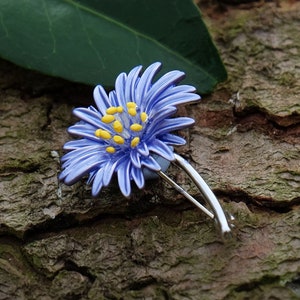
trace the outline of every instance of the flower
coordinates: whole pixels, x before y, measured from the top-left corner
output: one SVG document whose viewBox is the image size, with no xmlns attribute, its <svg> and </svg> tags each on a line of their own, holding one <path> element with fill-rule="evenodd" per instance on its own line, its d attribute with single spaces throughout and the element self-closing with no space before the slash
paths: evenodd
<svg viewBox="0 0 300 300">
<path fill-rule="evenodd" d="M 141 74 L 142 66 L 135 67 L 128 74 L 122 73 L 117 77 L 114 90 L 107 95 L 104 89 L 100 84 L 94 88 L 94 99 L 97 107 L 79 108 L 74 109 L 73 114 L 82 120 L 69 128 L 67 132 L 82 138 L 67 142 L 63 148 L 69 152 L 61 158 L 63 170 L 58 178 L 68 185 L 72 185 L 86 175 L 89 175 L 87 183 L 92 185 L 92 195 L 97 196 L 103 187 L 109 184 L 114 173 L 117 173 L 119 187 L 124 196 L 129 196 L 131 192 L 131 180 L 133 180 L 139 188 L 143 188 L 145 182 L 144 167 L 154 171 L 162 170 L 157 157 L 171 161 L 175 160 L 172 146 L 186 144 L 184 139 L 170 132 L 188 127 L 194 123 L 194 119 L 187 117 L 171 117 L 176 111 L 176 105 L 199 100 L 200 96 L 195 93 L 195 88 L 189 85 L 177 85 L 186 75 L 180 71 L 172 71 L 167 73 L 155 82 L 151 82 L 161 67 L 161 63 L 156 62 L 151 65 Z"/>
</svg>

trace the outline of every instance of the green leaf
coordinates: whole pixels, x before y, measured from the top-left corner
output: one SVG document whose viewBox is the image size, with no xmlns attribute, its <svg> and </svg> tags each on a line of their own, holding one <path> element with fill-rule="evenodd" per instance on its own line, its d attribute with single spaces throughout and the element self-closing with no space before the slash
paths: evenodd
<svg viewBox="0 0 300 300">
<path fill-rule="evenodd" d="M 200 12 L 191 0 L 113 0 L 0 0 L 0 56 L 24 67 L 37 70 L 50 75 L 62 77 L 69 80 L 91 84 L 101 84 L 108 87 L 113 86 L 116 76 L 123 71 L 127 72 L 135 66 L 141 64 L 145 67 L 156 61 L 162 61 L 165 71 L 176 69 L 184 71 L 187 75 L 187 82 L 196 86 L 199 93 L 209 93 L 218 82 L 226 79 L 226 72 L 217 51 L 201 18 Z"/>
</svg>

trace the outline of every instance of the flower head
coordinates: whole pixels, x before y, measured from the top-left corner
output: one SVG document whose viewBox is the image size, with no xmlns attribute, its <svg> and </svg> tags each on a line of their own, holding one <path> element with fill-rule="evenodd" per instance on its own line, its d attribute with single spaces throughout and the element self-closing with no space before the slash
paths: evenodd
<svg viewBox="0 0 300 300">
<path fill-rule="evenodd" d="M 69 152 L 62 157 L 62 171 L 59 177 L 66 185 L 72 185 L 85 175 L 89 175 L 87 183 L 92 184 L 92 195 L 97 196 L 103 186 L 107 186 L 110 182 L 113 174 L 117 173 L 119 186 L 123 195 L 129 196 L 131 192 L 131 180 L 133 180 L 140 189 L 144 186 L 145 178 L 143 170 L 147 168 L 153 171 L 161 171 L 161 167 L 156 158 L 161 157 L 169 161 L 175 160 L 172 145 L 182 145 L 186 143 L 184 139 L 169 132 L 188 127 L 194 123 L 193 118 L 183 117 L 171 117 L 176 111 L 176 105 L 199 100 L 200 96 L 194 93 L 196 88 L 188 85 L 177 85 L 184 77 L 184 72 L 174 71 L 169 72 L 156 81 L 152 83 L 154 77 L 161 67 L 161 63 L 153 63 L 141 74 L 142 67 L 138 66 L 131 70 L 128 75 L 123 72 L 117 77 L 114 90 L 107 95 L 102 86 L 98 85 L 94 90 L 94 98 L 97 108 L 91 106 L 87 108 L 75 108 L 73 114 L 82 120 L 70 127 L 67 131 L 82 138 L 67 142 L 63 148 Z"/>
</svg>

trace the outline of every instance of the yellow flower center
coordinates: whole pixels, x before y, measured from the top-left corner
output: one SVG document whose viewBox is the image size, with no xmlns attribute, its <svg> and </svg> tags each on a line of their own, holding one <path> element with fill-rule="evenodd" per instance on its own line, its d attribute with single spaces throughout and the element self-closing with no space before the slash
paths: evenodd
<svg viewBox="0 0 300 300">
<path fill-rule="evenodd" d="M 140 138 L 138 137 L 134 137 L 131 141 L 131 146 L 132 148 L 136 147 L 139 143 L 140 142 Z"/>
<path fill-rule="evenodd" d="M 110 146 L 109 145 L 106 149 L 107 152 L 112 154 L 116 152 L 116 149 L 114 147 Z"/>
<path fill-rule="evenodd" d="M 123 127 L 122 123 L 118 120 L 116 120 L 113 124 L 113 128 L 117 133 L 121 133 L 123 131 Z"/>
<path fill-rule="evenodd" d="M 143 128 L 143 126 L 137 123 L 135 123 L 131 125 L 130 128 L 132 131 L 137 132 L 142 130 Z"/>
<path fill-rule="evenodd" d="M 124 144 L 125 141 L 123 137 L 118 135 L 115 135 L 113 138 L 114 142 L 120 145 L 123 144 Z"/>
<path fill-rule="evenodd" d="M 112 115 L 107 115 L 109 114 L 105 115 L 104 115 L 101 120 L 102 122 L 107 124 L 113 122 L 115 119 L 116 118 Z"/>
<path fill-rule="evenodd" d="M 106 114 L 100 120 L 106 125 L 100 128 L 95 131 L 95 136 L 106 141 L 105 143 L 107 143 L 106 152 L 111 154 L 115 153 L 120 149 L 125 149 L 129 147 L 134 148 L 139 144 L 144 130 L 144 126 L 148 119 L 148 116 L 146 112 L 141 111 L 135 102 L 127 102 L 126 107 L 120 106 L 111 106 L 106 109 Z"/>
<path fill-rule="evenodd" d="M 111 134 L 107 131 L 105 130 L 99 129 L 95 131 L 95 135 L 100 138 L 106 139 L 110 139 L 111 138 Z"/>
<path fill-rule="evenodd" d="M 148 117 L 148 115 L 144 112 L 143 111 L 140 115 L 140 118 L 143 123 L 145 123 L 147 121 Z"/>
</svg>

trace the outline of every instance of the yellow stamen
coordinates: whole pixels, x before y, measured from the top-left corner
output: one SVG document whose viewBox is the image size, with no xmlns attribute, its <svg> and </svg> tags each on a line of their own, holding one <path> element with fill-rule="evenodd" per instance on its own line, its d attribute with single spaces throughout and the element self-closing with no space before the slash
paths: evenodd
<svg viewBox="0 0 300 300">
<path fill-rule="evenodd" d="M 116 118 L 112 115 L 107 115 L 109 114 L 105 115 L 104 115 L 101 120 L 103 121 L 101 122 L 107 123 L 105 124 L 113 122 L 115 119 Z"/>
<path fill-rule="evenodd" d="M 136 132 L 137 131 L 141 131 L 143 128 L 143 126 L 137 123 L 135 123 L 131 125 L 130 128 L 131 130 Z"/>
<path fill-rule="evenodd" d="M 116 152 L 116 149 L 113 147 L 112 146 L 108 146 L 106 149 L 106 153 L 107 152 L 112 154 Z"/>
<path fill-rule="evenodd" d="M 121 133 L 123 130 L 123 126 L 121 122 L 117 120 L 113 123 L 113 127 L 116 132 Z"/>
<path fill-rule="evenodd" d="M 148 117 L 147 113 L 143 112 L 140 114 L 140 118 L 143 123 L 147 121 Z"/>
<path fill-rule="evenodd" d="M 118 144 L 124 144 L 125 141 L 124 138 L 118 135 L 115 135 L 113 138 L 114 142 Z"/>
<path fill-rule="evenodd" d="M 95 135 L 100 138 L 106 139 L 110 139 L 111 137 L 111 135 L 108 131 L 100 129 L 98 129 L 95 131 Z"/>
<path fill-rule="evenodd" d="M 118 106 L 117 108 L 117 112 L 120 113 L 122 113 L 124 109 L 122 106 Z"/>
<path fill-rule="evenodd" d="M 116 113 L 117 113 L 117 107 L 112 106 L 110 107 L 106 110 L 106 112 L 107 114 L 112 115 Z"/>
<path fill-rule="evenodd" d="M 137 112 L 136 113 L 136 108 L 129 108 L 128 110 L 128 114 L 132 116 L 136 116 Z"/>
<path fill-rule="evenodd" d="M 128 109 L 131 108 L 136 108 L 137 106 L 137 104 L 133 102 L 127 102 L 126 105 Z"/>
<path fill-rule="evenodd" d="M 138 137 L 134 137 L 131 141 L 131 146 L 132 148 L 136 147 L 139 143 L 140 142 L 140 138 Z"/>
</svg>

